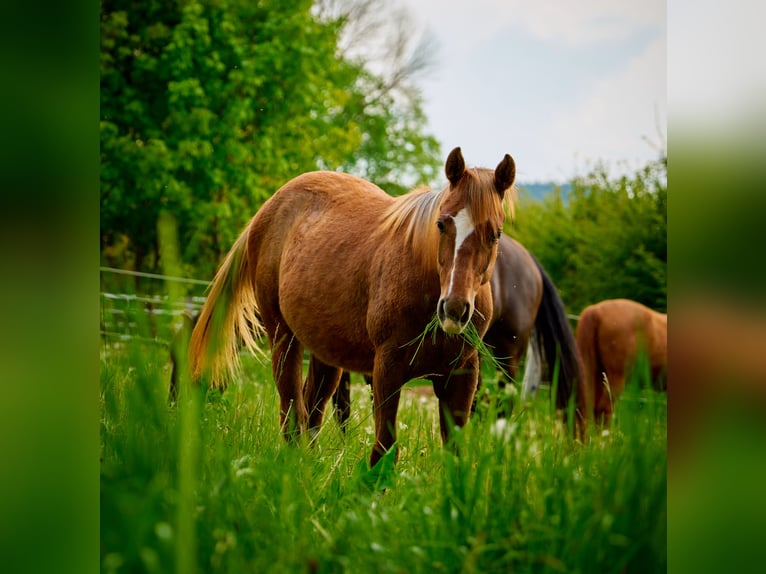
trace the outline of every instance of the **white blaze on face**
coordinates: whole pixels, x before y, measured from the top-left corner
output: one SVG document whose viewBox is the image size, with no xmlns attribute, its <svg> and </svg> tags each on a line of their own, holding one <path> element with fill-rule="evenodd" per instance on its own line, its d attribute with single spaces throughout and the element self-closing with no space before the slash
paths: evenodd
<svg viewBox="0 0 766 574">
<path fill-rule="evenodd" d="M 474 226 L 468 213 L 467 209 L 463 208 L 453 218 L 456 228 L 456 236 L 452 264 L 453 264 L 447 296 L 451 294 L 452 290 L 455 270 L 455 265 L 457 256 L 460 249 L 465 240 L 474 232 Z"/>
</svg>

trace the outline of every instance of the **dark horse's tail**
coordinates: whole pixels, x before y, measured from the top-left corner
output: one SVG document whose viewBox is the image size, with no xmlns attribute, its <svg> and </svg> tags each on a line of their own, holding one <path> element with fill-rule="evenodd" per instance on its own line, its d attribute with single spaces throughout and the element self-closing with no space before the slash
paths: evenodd
<svg viewBox="0 0 766 574">
<path fill-rule="evenodd" d="M 535 322 L 535 332 L 538 348 L 542 350 L 543 358 L 553 376 L 554 366 L 558 363 L 558 369 L 556 405 L 558 409 L 566 409 L 576 387 L 582 386 L 583 380 L 583 370 L 574 335 L 569 322 L 564 305 L 552 281 L 537 259 L 531 255 L 541 274 L 543 282 L 543 294 L 542 299 Z M 578 408 L 577 417 L 578 425 L 581 420 L 582 415 Z"/>
</svg>

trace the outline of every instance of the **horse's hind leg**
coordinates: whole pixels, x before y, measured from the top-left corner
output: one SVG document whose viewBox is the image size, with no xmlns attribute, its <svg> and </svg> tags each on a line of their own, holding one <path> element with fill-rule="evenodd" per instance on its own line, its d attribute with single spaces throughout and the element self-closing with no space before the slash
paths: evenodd
<svg viewBox="0 0 766 574">
<path fill-rule="evenodd" d="M 348 419 L 350 418 L 350 375 L 348 371 L 343 371 L 340 380 L 338 387 L 332 398 L 336 419 L 342 430 L 345 432 Z"/>
<path fill-rule="evenodd" d="M 312 354 L 309 363 L 309 370 L 304 391 L 304 400 L 308 410 L 308 427 L 312 435 L 316 433 L 322 422 L 324 411 L 328 402 L 338 387 L 342 370 L 323 363 Z"/>
<path fill-rule="evenodd" d="M 601 373 L 601 376 L 597 382 L 595 392 L 594 417 L 596 421 L 606 427 L 610 426 L 613 415 L 615 402 L 622 392 L 624 385 L 625 376 L 621 373 L 612 373 L 611 378 L 605 373 Z"/>
<path fill-rule="evenodd" d="M 306 428 L 308 415 L 303 398 L 302 385 L 302 372 L 303 346 L 291 332 L 283 328 L 276 328 L 272 337 L 272 372 L 280 397 L 280 422 L 283 435 L 288 442 L 293 442 Z"/>
</svg>

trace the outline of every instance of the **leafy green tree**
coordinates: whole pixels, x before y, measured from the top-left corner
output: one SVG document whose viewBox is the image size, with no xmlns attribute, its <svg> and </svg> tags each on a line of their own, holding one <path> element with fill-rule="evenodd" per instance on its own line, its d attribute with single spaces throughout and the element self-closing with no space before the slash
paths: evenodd
<svg viewBox="0 0 766 574">
<path fill-rule="evenodd" d="M 349 19 L 347 12 L 332 18 L 319 18 L 310 0 L 270 1 L 225 0 L 176 2 L 113 0 L 101 2 L 101 243 L 103 261 L 152 271 L 160 267 L 156 225 L 161 211 L 175 215 L 186 273 L 210 277 L 219 261 L 253 213 L 279 186 L 298 174 L 319 168 L 348 170 L 384 185 L 402 180 L 401 173 L 415 174 L 413 184 L 429 180 L 439 165 L 439 150 L 434 138 L 422 134 L 425 122 L 419 97 L 398 98 L 391 92 L 367 90 L 376 79 L 362 64 L 342 56 L 338 42 Z M 396 185 L 389 185 L 389 192 L 402 191 Z"/>
<path fill-rule="evenodd" d="M 631 176 L 612 180 L 601 166 L 585 176 L 573 179 L 571 190 L 564 196 L 559 189 L 539 202 L 522 200 L 512 234 L 527 246 L 538 258 L 554 280 L 568 308 L 573 312 L 579 312 L 584 306 L 608 298 L 626 297 L 643 303 L 657 310 L 666 310 L 667 236 L 667 176 L 665 160 L 661 160 L 648 165 Z"/>
<path fill-rule="evenodd" d="M 424 133 L 426 118 L 422 110 L 422 98 L 415 82 L 420 75 L 429 70 L 434 46 L 428 31 L 417 31 L 409 12 L 395 2 L 384 0 L 316 0 L 315 10 L 321 20 L 342 22 L 339 44 L 342 55 L 360 71 L 354 82 L 355 99 L 348 108 L 350 123 L 364 127 L 360 146 L 355 158 L 345 164 L 344 169 L 375 182 L 391 194 L 398 195 L 419 184 L 428 184 L 440 178 L 443 165 L 437 140 Z"/>
</svg>

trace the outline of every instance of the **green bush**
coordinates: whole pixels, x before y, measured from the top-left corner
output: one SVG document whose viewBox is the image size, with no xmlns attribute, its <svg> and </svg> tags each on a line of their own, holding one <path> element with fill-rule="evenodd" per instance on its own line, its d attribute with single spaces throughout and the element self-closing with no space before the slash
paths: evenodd
<svg viewBox="0 0 766 574">
<path fill-rule="evenodd" d="M 596 169 L 586 176 L 575 178 L 568 193 L 563 194 L 560 189 L 539 201 L 533 201 L 522 193 L 521 201 L 511 233 L 536 255 L 553 279 L 570 311 L 577 313 L 585 306 L 604 299 L 624 297 L 638 301 L 658 311 L 666 311 L 667 241 L 667 169 L 665 161 L 659 161 L 648 165 L 631 176 L 611 180 L 603 168 Z"/>
</svg>

